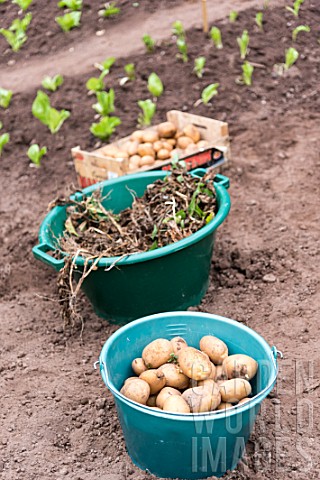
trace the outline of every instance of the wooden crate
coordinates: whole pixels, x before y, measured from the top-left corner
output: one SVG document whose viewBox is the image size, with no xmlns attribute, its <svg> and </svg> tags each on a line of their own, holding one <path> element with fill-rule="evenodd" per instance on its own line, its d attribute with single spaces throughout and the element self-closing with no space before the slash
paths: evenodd
<svg viewBox="0 0 320 480">
<path fill-rule="evenodd" d="M 129 160 L 124 158 L 118 159 L 106 156 L 101 154 L 101 148 L 91 152 L 84 151 L 78 146 L 71 150 L 79 185 L 83 188 L 98 182 L 137 172 L 158 169 L 170 169 L 171 160 L 166 160 L 156 165 L 148 166 L 139 168 L 136 172 L 129 172 Z M 216 155 L 216 149 L 221 151 L 224 156 L 215 164 L 220 165 L 230 159 L 230 145 L 228 128 L 228 124 L 217 120 L 174 110 L 167 112 L 167 120 L 173 123 L 181 131 L 187 124 L 192 124 L 198 128 L 201 134 L 201 139 L 209 141 L 210 147 L 215 147 L 215 149 L 209 148 L 204 149 L 201 154 L 194 154 L 180 158 L 188 160 L 187 164 L 192 169 L 197 162 L 194 158 L 202 158 L 199 164 L 205 164 L 207 159 Z M 130 135 L 112 143 L 119 148 L 130 139 Z M 154 126 L 145 130 L 154 130 Z"/>
</svg>

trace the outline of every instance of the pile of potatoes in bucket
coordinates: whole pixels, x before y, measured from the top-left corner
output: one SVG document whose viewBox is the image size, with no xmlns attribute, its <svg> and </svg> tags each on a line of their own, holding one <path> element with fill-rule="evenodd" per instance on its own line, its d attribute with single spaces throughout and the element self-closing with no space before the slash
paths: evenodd
<svg viewBox="0 0 320 480">
<path fill-rule="evenodd" d="M 176 126 L 171 122 L 166 121 L 160 124 L 152 130 L 138 130 L 132 133 L 129 140 L 119 148 L 114 145 L 108 145 L 98 150 L 102 154 L 117 159 L 129 159 L 129 171 L 134 171 L 142 167 L 149 166 L 156 166 L 166 160 L 170 160 L 175 154 L 179 157 L 186 156 L 196 152 L 209 146 L 209 142 L 205 140 L 201 140 L 200 130 L 192 124 L 187 125 L 183 130 L 178 130 Z"/>
<path fill-rule="evenodd" d="M 153 341 L 144 348 L 141 358 L 134 359 L 132 363 L 132 369 L 137 376 L 133 376 L 126 379 L 120 393 L 131 400 L 154 409 L 178 413 L 199 413 L 226 409 L 250 400 L 249 396 L 252 391 L 250 381 L 256 374 L 259 365 L 252 357 L 242 354 L 228 355 L 228 347 L 223 341 L 211 335 L 201 337 L 199 349 L 189 346 L 183 338 L 177 337 L 170 340 L 160 338 Z"/>
</svg>

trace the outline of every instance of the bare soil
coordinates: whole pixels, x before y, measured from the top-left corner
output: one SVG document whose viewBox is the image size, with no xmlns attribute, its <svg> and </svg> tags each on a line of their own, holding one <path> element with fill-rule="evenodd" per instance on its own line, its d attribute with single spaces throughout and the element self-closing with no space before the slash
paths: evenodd
<svg viewBox="0 0 320 480">
<path fill-rule="evenodd" d="M 319 320 L 320 296 L 319 285 L 320 229 L 319 201 L 320 185 L 319 97 L 320 50 L 318 28 L 320 14 L 315 2 L 305 0 L 298 21 L 282 8 L 265 10 L 264 34 L 254 26 L 255 9 L 246 10 L 232 27 L 226 21 L 218 22 L 224 42 L 224 50 L 216 51 L 197 28 L 187 32 L 191 62 L 183 64 L 175 58 L 175 47 L 170 38 L 152 55 L 135 55 L 118 60 L 106 83 L 116 89 L 116 112 L 123 122 L 117 134 L 123 136 L 135 128 L 138 111 L 136 100 L 148 97 L 146 78 L 153 69 L 159 74 L 165 86 L 165 93 L 159 100 L 155 122 L 163 120 L 167 110 L 175 108 L 229 121 L 233 156 L 226 173 L 231 181 L 232 210 L 225 224 L 219 230 L 212 264 L 211 284 L 199 310 L 233 318 L 248 325 L 283 352 L 277 388 L 265 401 L 243 461 L 236 470 L 224 476 L 227 480 L 318 479 L 320 475 L 319 457 L 316 453 L 320 435 L 319 414 L 320 401 Z M 90 149 L 97 143 L 88 130 L 95 115 L 91 107 L 94 99 L 86 94 L 85 82 L 95 71 L 88 71 L 67 78 L 60 90 L 50 96 L 55 107 L 70 109 L 72 115 L 54 137 L 30 114 L 36 87 L 15 95 L 9 109 L 0 113 L 5 130 L 11 133 L 11 141 L 1 158 L 2 181 L 0 239 L 1 264 L 0 269 L 1 320 L 0 339 L 0 477 L 6 480 L 33 480 L 52 479 L 93 480 L 147 479 L 152 477 L 133 466 L 126 452 L 112 397 L 92 367 L 105 341 L 118 328 L 96 317 L 85 298 L 80 299 L 85 326 L 81 342 L 79 324 L 73 330 L 65 329 L 60 317 L 55 287 L 56 275 L 50 268 L 33 260 L 31 249 L 37 242 L 37 232 L 48 203 L 76 180 L 69 149 L 77 144 Z M 239 86 L 235 81 L 242 71 L 235 38 L 247 27 L 251 36 L 249 60 L 261 66 L 255 68 L 252 87 Z M 272 75 L 272 65 L 283 61 L 284 50 L 291 45 L 291 29 L 298 24 L 311 25 L 311 34 L 301 33 L 296 43 L 301 58 L 283 78 Z M 48 156 L 44 158 L 40 169 L 31 168 L 25 153 L 32 139 L 48 147 Z M 219 94 L 209 106 L 193 107 L 203 87 L 217 81 L 221 84 Z M 123 65 L 135 61 L 138 74 L 137 81 L 122 88 L 118 84 Z M 192 59 L 202 54 L 208 58 L 205 76 L 199 81 L 192 73 Z"/>
</svg>

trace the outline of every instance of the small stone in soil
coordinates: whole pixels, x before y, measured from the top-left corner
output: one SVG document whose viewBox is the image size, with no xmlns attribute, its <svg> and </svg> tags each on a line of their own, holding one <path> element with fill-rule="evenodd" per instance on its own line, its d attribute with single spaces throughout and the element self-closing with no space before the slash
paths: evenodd
<svg viewBox="0 0 320 480">
<path fill-rule="evenodd" d="M 276 282 L 276 278 L 275 275 L 271 274 L 267 274 L 263 276 L 263 281 L 266 283 L 272 283 Z"/>
</svg>

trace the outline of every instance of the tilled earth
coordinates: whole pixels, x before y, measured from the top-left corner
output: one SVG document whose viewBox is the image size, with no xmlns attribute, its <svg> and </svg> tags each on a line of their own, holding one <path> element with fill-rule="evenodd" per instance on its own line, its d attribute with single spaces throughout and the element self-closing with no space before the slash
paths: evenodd
<svg viewBox="0 0 320 480">
<path fill-rule="evenodd" d="M 116 86 L 116 112 L 124 122 L 117 133 L 121 137 L 134 129 L 138 111 L 136 101 L 147 96 L 145 81 L 152 69 L 160 75 L 166 88 L 158 103 L 156 122 L 164 119 L 166 110 L 176 108 L 229 121 L 232 140 L 232 161 L 225 173 L 231 181 L 232 210 L 227 220 L 219 230 L 212 265 L 210 287 L 202 303 L 197 309 L 235 319 L 248 325 L 283 352 L 277 389 L 266 399 L 247 449 L 247 455 L 236 471 L 225 475 L 227 480 L 319 479 L 320 465 L 317 450 L 320 435 L 319 422 L 319 288 L 320 226 L 319 203 L 320 183 L 319 98 L 320 48 L 316 26 L 319 22 L 319 13 L 315 3 L 306 1 L 296 22 L 285 9 L 265 10 L 265 34 L 254 27 L 254 9 L 243 12 L 234 26 L 221 22 L 224 50 L 215 51 L 196 28 L 187 33 L 191 60 L 203 53 L 207 58 L 207 69 L 201 82 L 190 73 L 191 64 L 183 65 L 175 59 L 175 47 L 169 39 L 151 55 L 120 59 L 108 79 L 108 86 Z M 72 115 L 56 136 L 52 136 L 30 115 L 31 103 L 37 91 L 29 91 L 16 95 L 9 110 L 1 112 L 1 120 L 12 138 L 1 160 L 2 183 L 0 236 L 1 264 L 0 270 L 1 318 L 0 341 L 0 474 L 4 480 L 34 480 L 51 479 L 94 480 L 147 479 L 151 476 L 133 466 L 126 452 L 112 397 L 92 366 L 106 340 L 117 328 L 95 316 L 85 298 L 80 299 L 85 324 L 83 335 L 80 340 L 81 324 L 66 330 L 60 317 L 55 287 L 56 275 L 51 269 L 33 260 L 31 248 L 37 241 L 37 231 L 49 202 L 76 180 L 68 149 L 78 143 L 85 148 L 92 148 L 96 142 L 87 130 L 93 120 L 92 99 L 86 95 L 85 81 L 94 72 L 88 72 L 86 76 L 67 78 L 63 87 L 51 96 L 54 107 L 71 109 Z M 252 34 L 249 59 L 261 66 L 255 68 L 253 86 L 249 88 L 238 85 L 235 80 L 241 71 L 235 37 L 247 26 Z M 283 61 L 284 49 L 291 45 L 291 29 L 298 24 L 311 25 L 311 34 L 300 33 L 296 46 L 301 57 L 285 77 L 272 76 L 272 65 Z M 31 140 L 47 145 L 49 153 L 40 169 L 30 168 L 25 153 Z M 220 92 L 211 106 L 193 107 L 202 87 L 217 80 L 221 84 Z M 117 83 L 123 65 L 133 60 L 139 73 L 136 83 L 121 90 Z"/>
</svg>

